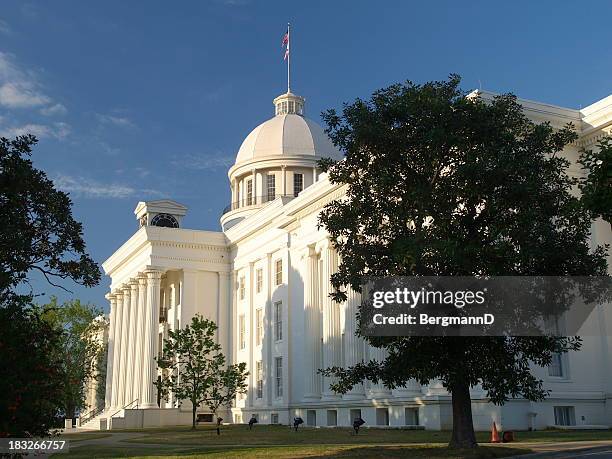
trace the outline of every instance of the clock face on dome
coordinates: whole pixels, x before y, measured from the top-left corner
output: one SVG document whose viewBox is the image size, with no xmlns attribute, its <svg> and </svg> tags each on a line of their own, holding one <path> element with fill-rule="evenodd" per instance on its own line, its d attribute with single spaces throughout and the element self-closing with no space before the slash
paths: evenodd
<svg viewBox="0 0 612 459">
<path fill-rule="evenodd" d="M 169 214 L 161 213 L 163 214 L 157 214 L 151 221 L 151 226 L 167 227 L 172 228 L 178 228 L 179 224 L 176 218 Z"/>
</svg>

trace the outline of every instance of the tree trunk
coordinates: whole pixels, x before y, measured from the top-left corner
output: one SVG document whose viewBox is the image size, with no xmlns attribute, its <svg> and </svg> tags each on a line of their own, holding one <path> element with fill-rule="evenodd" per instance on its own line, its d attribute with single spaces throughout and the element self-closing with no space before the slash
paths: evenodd
<svg viewBox="0 0 612 459">
<path fill-rule="evenodd" d="M 452 398 L 453 420 L 453 427 L 452 436 L 448 447 L 455 448 L 474 448 L 478 446 L 476 441 L 473 423 L 471 405 L 471 399 L 468 385 L 463 382 L 452 384 L 451 390 Z"/>
<path fill-rule="evenodd" d="M 196 428 L 196 412 L 197 408 L 195 404 L 195 403 L 192 402 L 192 430 L 195 430 Z"/>
</svg>

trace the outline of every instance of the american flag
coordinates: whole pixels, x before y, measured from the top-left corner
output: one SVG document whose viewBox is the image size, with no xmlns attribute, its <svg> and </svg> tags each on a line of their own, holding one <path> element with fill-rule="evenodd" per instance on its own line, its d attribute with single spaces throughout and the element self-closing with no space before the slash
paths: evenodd
<svg viewBox="0 0 612 459">
<path fill-rule="evenodd" d="M 281 47 L 286 47 L 283 60 L 287 60 L 289 56 L 289 31 L 287 31 L 282 38 Z"/>
</svg>

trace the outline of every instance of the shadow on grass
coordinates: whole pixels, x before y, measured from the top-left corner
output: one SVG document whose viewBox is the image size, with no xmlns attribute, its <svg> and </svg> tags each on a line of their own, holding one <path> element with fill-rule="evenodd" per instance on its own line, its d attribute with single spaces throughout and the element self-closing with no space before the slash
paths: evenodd
<svg viewBox="0 0 612 459">
<path fill-rule="evenodd" d="M 380 446 L 323 445 L 318 446 L 313 445 L 306 447 L 258 447 L 246 448 L 242 447 L 186 448 L 166 448 L 162 449 L 140 448 L 90 447 L 76 448 L 69 454 L 61 457 L 82 458 L 111 458 L 118 457 L 147 458 L 162 457 L 166 458 L 181 457 L 216 459 L 262 458 L 269 459 L 290 459 L 301 458 L 320 459 L 343 458 L 399 458 L 404 457 L 435 458 L 455 458 L 478 459 L 496 458 L 527 453 L 531 450 L 505 447 L 480 447 L 473 450 L 453 450 L 445 447 L 435 446 L 390 445 Z"/>
</svg>

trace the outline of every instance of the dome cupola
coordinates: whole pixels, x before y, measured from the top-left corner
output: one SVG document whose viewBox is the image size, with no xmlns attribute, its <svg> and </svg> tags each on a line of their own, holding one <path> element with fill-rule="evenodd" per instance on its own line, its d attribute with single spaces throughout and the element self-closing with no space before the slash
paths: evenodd
<svg viewBox="0 0 612 459">
<path fill-rule="evenodd" d="M 220 220 L 224 229 L 228 228 L 267 203 L 279 197 L 290 199 L 297 196 L 302 190 L 316 182 L 320 173 L 317 162 L 323 158 L 342 159 L 342 155 L 333 144 L 320 125 L 304 116 L 305 108 L 305 98 L 290 92 L 277 96 L 273 101 L 275 116 L 260 124 L 251 131 L 242 143 L 238 151 L 235 163 L 228 171 L 232 194 L 232 200 Z"/>
<path fill-rule="evenodd" d="M 304 105 L 305 99 L 302 97 L 289 92 L 276 97 L 273 101 L 275 108 L 275 114 L 278 115 L 293 114 L 303 116 L 304 114 Z"/>
</svg>

